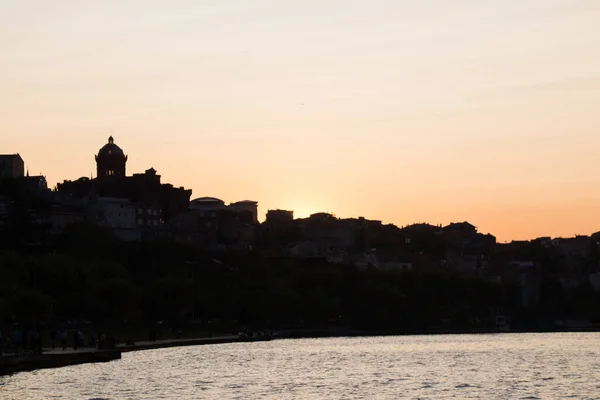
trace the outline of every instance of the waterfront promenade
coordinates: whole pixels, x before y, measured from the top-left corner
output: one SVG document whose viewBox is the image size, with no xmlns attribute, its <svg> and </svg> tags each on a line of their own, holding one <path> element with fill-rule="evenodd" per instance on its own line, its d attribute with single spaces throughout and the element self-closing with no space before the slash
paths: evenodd
<svg viewBox="0 0 600 400">
<path fill-rule="evenodd" d="M 115 349 L 105 350 L 100 350 L 93 348 L 80 348 L 76 350 L 71 348 L 64 350 L 57 348 L 53 349 L 49 348 L 44 348 L 42 354 L 33 355 L 28 353 L 14 354 L 6 354 L 0 357 L 0 375 L 5 375 L 20 372 L 48 368 L 53 368 L 95 362 L 106 362 L 121 359 L 121 353 L 135 351 L 157 349 L 170 347 L 191 346 L 240 342 L 252 340 L 256 341 L 261 339 L 242 339 L 235 335 L 224 335 L 211 337 L 184 339 L 171 339 L 151 341 L 144 341 L 136 342 L 132 345 L 124 344 L 118 344 Z"/>
</svg>

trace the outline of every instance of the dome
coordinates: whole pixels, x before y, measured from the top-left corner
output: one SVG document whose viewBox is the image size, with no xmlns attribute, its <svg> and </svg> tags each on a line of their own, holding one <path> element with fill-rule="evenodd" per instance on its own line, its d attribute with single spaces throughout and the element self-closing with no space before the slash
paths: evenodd
<svg viewBox="0 0 600 400">
<path fill-rule="evenodd" d="M 122 149 L 114 143 L 114 140 L 112 136 L 108 138 L 108 143 L 101 148 L 98 154 L 98 156 L 124 156 L 124 153 Z"/>
<path fill-rule="evenodd" d="M 190 201 L 190 209 L 220 209 L 225 207 L 224 202 L 220 199 L 212 197 L 203 197 Z"/>
<path fill-rule="evenodd" d="M 191 201 L 193 203 L 224 203 L 223 200 L 217 198 L 211 197 L 200 197 L 202 198 L 198 198 Z"/>
</svg>

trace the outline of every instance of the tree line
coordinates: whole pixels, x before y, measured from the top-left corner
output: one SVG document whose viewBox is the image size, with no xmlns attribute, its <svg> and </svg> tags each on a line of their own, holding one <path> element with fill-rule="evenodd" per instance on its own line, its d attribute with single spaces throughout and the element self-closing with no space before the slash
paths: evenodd
<svg viewBox="0 0 600 400">
<path fill-rule="evenodd" d="M 542 280 L 540 308 L 533 312 L 521 308 L 521 291 L 518 283 L 502 285 L 479 279 L 470 279 L 450 274 L 429 274 L 416 271 L 384 271 L 329 264 L 322 260 L 269 259 L 257 254 L 226 254 L 216 257 L 193 248 L 168 242 L 127 243 L 117 240 L 110 231 L 96 226 L 74 225 L 58 238 L 50 250 L 36 251 L 8 248 L 0 250 L 0 324 L 21 323 L 63 323 L 67 321 L 88 321 L 92 323 L 117 325 L 132 324 L 152 325 L 158 322 L 175 325 L 193 321 L 225 330 L 238 330 L 245 326 L 270 329 L 321 328 L 335 327 L 365 330 L 387 330 L 397 332 L 429 331 L 439 329 L 494 329 L 497 314 L 512 315 L 515 320 L 551 316 L 555 313 L 594 318 L 599 298 L 596 293 L 585 288 L 569 293 L 549 277 Z"/>
</svg>

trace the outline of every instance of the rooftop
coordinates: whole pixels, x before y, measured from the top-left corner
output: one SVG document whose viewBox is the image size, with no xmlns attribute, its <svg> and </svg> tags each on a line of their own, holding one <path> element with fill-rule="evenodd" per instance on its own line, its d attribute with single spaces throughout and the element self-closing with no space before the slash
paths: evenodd
<svg viewBox="0 0 600 400">
<path fill-rule="evenodd" d="M 114 143 L 114 139 L 111 135 L 108 140 L 108 143 L 101 148 L 98 154 L 98 156 L 124 156 L 124 153 L 122 149 Z"/>
<path fill-rule="evenodd" d="M 238 201 L 231 204 L 246 204 L 257 205 L 258 203 L 257 201 L 247 200 L 241 200 L 243 201 Z"/>
<path fill-rule="evenodd" d="M 217 198 L 211 197 L 200 197 L 202 198 L 198 198 L 191 201 L 193 203 L 223 203 L 223 200 Z"/>
</svg>

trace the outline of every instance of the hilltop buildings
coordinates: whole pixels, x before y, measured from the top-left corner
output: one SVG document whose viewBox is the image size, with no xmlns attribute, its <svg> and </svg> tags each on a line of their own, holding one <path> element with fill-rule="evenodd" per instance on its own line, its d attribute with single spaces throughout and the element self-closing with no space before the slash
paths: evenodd
<svg viewBox="0 0 600 400">
<path fill-rule="evenodd" d="M 54 191 L 49 191 L 44 176 L 33 177 L 25 176 L 23 159 L 18 155 L 0 156 L 0 228 L 7 231 L 20 226 L 36 226 L 32 231 L 39 232 L 33 242 L 40 243 L 62 233 L 71 224 L 85 222 L 106 227 L 122 240 L 130 241 L 149 240 L 171 240 L 192 244 L 211 251 L 238 250 L 248 250 L 252 248 L 258 223 L 257 202 L 246 200 L 227 205 L 221 200 L 208 197 L 199 198 L 190 202 L 192 190 L 161 182 L 161 177 L 153 167 L 141 173 L 127 174 L 128 156 L 116 143 L 113 137 L 109 137 L 108 141 L 95 156 L 97 176 L 93 178 L 83 177 L 73 181 L 66 180 L 58 184 Z"/>
<path fill-rule="evenodd" d="M 223 200 L 212 197 L 202 197 L 191 201 L 189 211 L 182 213 L 175 218 L 173 229 L 177 241 L 196 245 L 207 250 L 216 251 L 224 251 L 228 250 L 245 251 L 252 249 L 258 224 L 258 202 L 247 200 L 226 205 Z"/>
<path fill-rule="evenodd" d="M 260 244 L 262 248 L 274 255 L 305 258 L 319 257 L 335 263 L 382 269 L 392 269 L 409 270 L 416 268 L 433 271 L 452 271 L 466 275 L 481 276 L 489 272 L 489 265 L 496 243 L 496 238 L 490 234 L 485 235 L 478 232 L 476 227 L 467 222 L 453 223 L 445 227 L 426 224 L 416 224 L 401 228 L 397 226 L 363 218 L 351 218 L 341 219 L 329 213 L 316 213 L 305 219 L 294 219 L 291 211 L 273 210 L 267 213 L 267 219 L 261 226 Z"/>
<path fill-rule="evenodd" d="M 161 183 L 161 176 L 152 168 L 140 173 L 127 176 L 126 171 L 127 156 L 111 136 L 95 157 L 97 165 L 97 175 L 96 179 L 81 178 L 75 181 L 65 181 L 57 185 L 57 192 L 63 202 L 84 201 L 89 205 L 87 217 L 92 221 L 110 228 L 120 237 L 127 240 L 151 239 L 168 237 L 170 233 L 166 223 L 177 215 L 188 210 L 191 191 L 182 187 L 176 188 L 172 185 Z"/>
<path fill-rule="evenodd" d="M 596 290 L 600 290 L 600 233 L 572 238 L 541 238 L 537 240 L 498 244 L 494 235 L 480 233 L 475 226 L 465 221 L 445 225 L 416 224 L 402 227 L 363 218 L 340 218 L 328 213 L 316 213 L 307 218 L 294 218 L 294 212 L 289 210 L 268 210 L 265 222 L 259 223 L 257 202 L 248 200 L 229 203 L 214 197 L 199 197 L 191 200 L 192 190 L 164 183 L 154 167 L 128 176 L 127 169 L 128 157 L 111 136 L 95 156 L 97 177 L 62 181 L 53 191 L 49 190 L 44 176 L 28 176 L 24 161 L 19 154 L 0 155 L 0 240 L 29 248 L 51 247 L 56 238 L 72 225 L 83 222 L 105 227 L 123 241 L 141 241 L 162 240 L 180 243 L 212 254 L 253 252 L 270 259 L 319 260 L 332 264 L 383 270 L 396 270 L 465 276 L 501 284 L 521 285 L 523 306 L 536 307 L 539 301 L 542 283 L 552 278 L 568 291 L 590 281 Z"/>
</svg>

